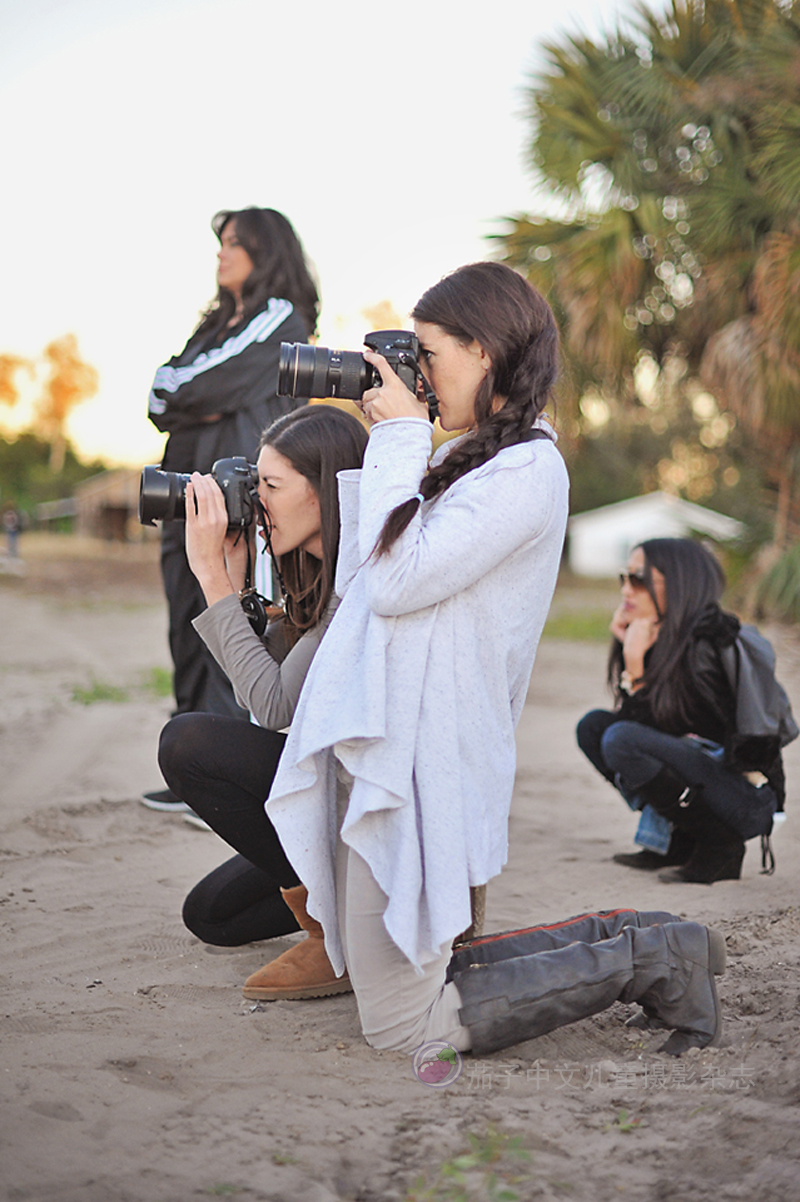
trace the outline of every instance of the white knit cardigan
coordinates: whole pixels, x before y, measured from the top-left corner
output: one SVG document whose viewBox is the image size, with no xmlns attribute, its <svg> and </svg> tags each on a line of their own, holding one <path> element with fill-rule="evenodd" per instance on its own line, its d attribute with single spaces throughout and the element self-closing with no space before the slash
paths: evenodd
<svg viewBox="0 0 800 1202">
<path fill-rule="evenodd" d="M 417 492 L 430 455 L 431 426 L 421 419 L 406 418 L 380 422 L 372 430 L 362 471 L 340 473 L 342 537 L 336 590 L 344 597 L 308 673 L 266 808 L 287 854 L 309 892 L 308 909 L 323 925 L 327 952 L 337 973 L 344 971 L 335 900 L 336 759 L 355 777 L 341 838 L 364 858 L 389 901 L 383 918 L 389 935 L 414 965 L 421 966 L 470 924 L 469 886 L 483 884 L 501 870 L 507 858 L 508 816 L 515 774 L 515 728 L 523 706 L 538 642 L 556 582 L 567 518 L 568 479 L 563 459 L 550 438 L 513 445 L 454 483 L 442 496 L 423 505 L 389 553 L 377 559 L 371 554 L 388 512 Z"/>
</svg>

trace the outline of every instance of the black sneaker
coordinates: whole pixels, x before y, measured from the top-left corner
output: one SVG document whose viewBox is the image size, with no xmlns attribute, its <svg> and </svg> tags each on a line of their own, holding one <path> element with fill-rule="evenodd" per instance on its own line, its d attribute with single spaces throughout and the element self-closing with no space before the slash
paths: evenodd
<svg viewBox="0 0 800 1202">
<path fill-rule="evenodd" d="M 184 822 L 200 830 L 212 832 L 213 828 L 194 811 L 190 810 L 184 814 Z"/>
<path fill-rule="evenodd" d="M 167 813 L 174 813 L 179 814 L 192 813 L 191 807 L 179 797 L 171 789 L 167 788 L 163 790 L 150 792 L 142 795 L 141 801 L 143 805 L 150 809 Z"/>
</svg>

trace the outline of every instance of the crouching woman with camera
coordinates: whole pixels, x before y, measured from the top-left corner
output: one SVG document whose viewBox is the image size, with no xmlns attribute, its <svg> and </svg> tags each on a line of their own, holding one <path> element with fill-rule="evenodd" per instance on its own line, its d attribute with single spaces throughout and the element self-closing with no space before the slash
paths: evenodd
<svg viewBox="0 0 800 1202">
<path fill-rule="evenodd" d="M 292 718 L 306 673 L 338 604 L 333 589 L 339 542 L 338 471 L 360 467 L 368 435 L 357 418 L 331 406 L 313 405 L 278 419 L 263 433 L 258 456 L 259 497 L 286 592 L 284 613 L 269 623 L 262 638 L 257 635 L 240 604 L 248 555 L 247 540 L 228 533 L 228 514 L 224 494 L 212 478 L 194 473 L 186 489 L 186 536 L 188 561 L 202 588 L 208 608 L 194 620 L 195 627 L 234 686 L 238 702 L 249 710 L 260 725 L 209 713 L 184 713 L 171 720 L 160 735 L 159 761 L 167 783 L 238 853 L 200 882 L 186 898 L 183 915 L 189 929 L 207 943 L 231 947 L 312 927 L 305 911 L 305 891 L 263 809 Z M 350 989 L 346 980 L 337 980 L 327 960 L 319 937 L 285 953 L 291 963 L 271 967 L 279 996 L 313 996 Z"/>
<path fill-rule="evenodd" d="M 427 410 L 378 354 L 364 354 L 383 379 L 360 402 L 372 428 L 363 469 L 341 477 L 342 547 L 336 586 L 343 599 L 310 668 L 266 808 L 284 848 L 309 890 L 308 909 L 321 922 L 330 959 L 337 974 L 349 971 L 365 1037 L 373 1047 L 414 1052 L 429 1040 L 445 1040 L 459 1050 L 493 1051 L 602 1010 L 616 1000 L 641 1001 L 648 1015 L 681 1032 L 667 1050 L 712 1041 L 720 1027 L 713 975 L 724 963 L 724 944 L 717 934 L 669 915 L 625 911 L 580 916 L 565 923 L 480 938 L 453 949 L 453 942 L 470 922 L 470 887 L 484 885 L 507 859 L 509 810 L 515 774 L 515 733 L 559 567 L 567 515 L 567 474 L 543 412 L 557 373 L 557 331 L 549 304 L 519 274 L 496 262 L 461 267 L 427 291 L 413 310 L 423 373 L 436 395 L 443 428 L 467 431 L 431 457 L 431 430 Z"/>
</svg>

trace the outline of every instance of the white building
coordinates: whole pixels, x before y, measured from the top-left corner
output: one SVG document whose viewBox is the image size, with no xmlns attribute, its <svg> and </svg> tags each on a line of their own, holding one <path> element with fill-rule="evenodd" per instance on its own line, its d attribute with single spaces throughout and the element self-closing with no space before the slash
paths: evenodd
<svg viewBox="0 0 800 1202">
<path fill-rule="evenodd" d="M 575 515 L 569 520 L 569 539 L 568 560 L 571 570 L 579 575 L 595 577 L 610 577 L 625 569 L 631 548 L 648 539 L 660 537 L 686 537 L 698 534 L 707 536 L 716 541 L 727 541 L 741 536 L 746 528 L 741 522 L 662 491 L 658 491 Z"/>
</svg>

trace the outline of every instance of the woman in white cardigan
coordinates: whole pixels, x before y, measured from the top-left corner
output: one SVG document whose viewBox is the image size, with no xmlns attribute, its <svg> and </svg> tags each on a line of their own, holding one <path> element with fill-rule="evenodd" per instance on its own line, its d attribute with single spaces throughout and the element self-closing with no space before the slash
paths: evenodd
<svg viewBox="0 0 800 1202">
<path fill-rule="evenodd" d="M 529 1037 L 616 1001 L 633 976 L 631 932 L 662 931 L 657 954 L 687 967 L 685 951 L 701 964 L 692 994 L 709 993 L 697 1023 L 700 1038 L 708 1043 L 719 1027 L 711 964 L 720 962 L 705 929 L 688 923 L 656 928 L 636 914 L 583 917 L 567 941 L 538 930 L 479 940 L 452 955 L 453 941 L 470 923 L 470 886 L 482 885 L 501 870 L 507 858 L 508 816 L 515 772 L 515 732 L 557 575 L 567 519 L 568 478 L 550 428 L 541 418 L 557 373 L 557 331 L 549 304 L 519 274 L 498 263 L 478 263 L 459 269 L 427 291 L 413 310 L 423 373 L 436 395 L 443 429 L 467 431 L 430 460 L 431 429 L 426 406 L 409 392 L 380 355 L 365 352 L 384 384 L 365 393 L 361 405 L 372 429 L 362 471 L 339 474 L 342 539 L 336 586 L 343 599 L 311 667 L 266 808 L 288 856 L 308 890 L 308 910 L 320 921 L 333 971 L 350 974 L 365 1036 L 373 1046 L 413 1052 L 428 1040 L 445 1040 L 458 1050 L 488 1050 Z M 601 978 L 614 980 L 574 1013 L 574 976 L 562 954 L 579 945 L 594 950 L 596 938 L 618 947 Z M 560 981 L 573 1002 L 554 1019 L 542 1013 L 537 982 L 554 940 Z M 668 1005 L 657 1004 L 660 1021 L 680 1027 Z M 628 977 L 620 979 L 621 939 L 627 948 Z M 576 980 L 586 993 L 586 964 L 580 964 Z M 673 938 L 667 950 L 663 931 L 693 930 Z M 651 972 L 644 1000 L 653 1008 Z"/>
</svg>

